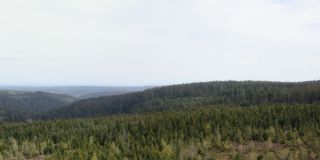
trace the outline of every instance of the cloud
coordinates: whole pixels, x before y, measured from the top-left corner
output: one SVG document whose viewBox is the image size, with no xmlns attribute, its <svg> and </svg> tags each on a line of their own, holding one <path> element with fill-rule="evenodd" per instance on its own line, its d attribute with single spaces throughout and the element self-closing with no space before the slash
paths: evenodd
<svg viewBox="0 0 320 160">
<path fill-rule="evenodd" d="M 5 62 L 7 62 L 18 61 L 19 59 L 15 57 L 0 57 L 0 61 Z"/>
<path fill-rule="evenodd" d="M 320 31 L 317 26 L 320 22 L 320 1 L 316 0 L 200 0 L 164 0 L 160 1 L 134 0 L 93 0 L 89 1 L 81 0 L 57 0 L 53 1 L 31 0 L 0 1 L 0 42 L 1 46 L 0 57 L 3 57 L 0 64 L 0 73 L 7 73 L 4 81 L 19 82 L 21 75 L 28 74 L 29 81 L 52 81 L 58 83 L 69 81 L 77 83 L 141 84 L 166 83 L 200 81 L 220 79 L 244 79 L 295 80 L 308 79 L 320 76 L 319 71 L 310 69 L 308 65 L 299 60 L 311 59 L 319 57 L 320 45 Z M 302 75 L 296 78 L 294 70 Z M 10 62 L 8 66 L 5 61 Z"/>
<path fill-rule="evenodd" d="M 320 61 L 312 60 L 308 60 L 310 61 L 306 61 L 305 64 L 313 66 L 320 66 Z"/>
</svg>

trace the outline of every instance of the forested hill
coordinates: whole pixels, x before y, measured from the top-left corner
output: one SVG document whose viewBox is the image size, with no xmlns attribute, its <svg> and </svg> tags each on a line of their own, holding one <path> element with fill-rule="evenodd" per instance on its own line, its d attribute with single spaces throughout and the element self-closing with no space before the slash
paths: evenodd
<svg viewBox="0 0 320 160">
<path fill-rule="evenodd" d="M 73 97 L 68 95 L 56 94 L 41 92 L 26 92 L 20 91 L 2 90 L 4 91 L 0 91 L 0 120 L 17 120 L 24 119 L 29 116 L 36 113 L 41 113 L 61 106 L 69 104 L 75 101 L 77 99 Z"/>
<path fill-rule="evenodd" d="M 56 109 L 52 110 L 41 116 L 42 119 L 61 118 L 70 118 L 91 117 L 117 114 L 147 112 L 150 111 L 161 111 L 171 109 L 186 108 L 190 107 L 216 105 L 219 104 L 236 105 L 245 106 L 267 104 L 311 104 L 320 102 L 320 81 L 298 82 L 297 83 L 253 81 L 219 81 L 214 82 L 197 83 L 177 85 L 161 87 L 146 90 L 146 91 L 128 94 L 103 97 L 77 101 L 66 107 Z"/>
<path fill-rule="evenodd" d="M 320 155 L 320 105 L 269 105 L 254 107 L 212 107 L 192 109 L 184 109 L 159 113 L 153 113 L 104 117 L 104 118 L 45 121 L 35 122 L 30 124 L 20 123 L 1 123 L 0 128 L 0 159 L 6 159 L 10 160 L 19 159 L 38 160 L 42 159 L 55 160 L 122 160 L 126 159 L 135 160 L 217 160 L 317 160 Z"/>
</svg>

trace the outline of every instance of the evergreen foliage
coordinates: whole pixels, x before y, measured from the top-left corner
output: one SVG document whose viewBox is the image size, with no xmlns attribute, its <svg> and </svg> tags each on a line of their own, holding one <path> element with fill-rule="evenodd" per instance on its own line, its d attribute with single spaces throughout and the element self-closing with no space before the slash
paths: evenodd
<svg viewBox="0 0 320 160">
<path fill-rule="evenodd" d="M 133 113 L 150 112 L 186 108 L 198 106 L 207 106 L 220 104 L 224 104 L 240 106 L 247 106 L 269 104 L 269 105 L 278 104 L 314 104 L 320 102 L 320 81 L 301 82 L 297 83 L 277 82 L 249 81 L 244 81 L 240 82 L 234 81 L 225 81 L 221 82 L 216 82 L 196 83 L 161 87 L 155 88 L 140 92 L 128 94 L 111 96 L 78 101 L 68 106 L 49 111 L 40 117 L 44 119 L 92 117 L 119 114 Z"/>
<path fill-rule="evenodd" d="M 214 159 L 308 159 L 320 157 L 320 105 L 311 104 L 309 105 L 269 105 L 253 107 L 234 107 L 224 106 L 200 107 L 173 111 L 128 115 L 113 116 L 104 118 L 42 121 L 30 123 L 1 123 L 0 128 L 0 156 L 4 159 L 19 159 L 31 158 L 54 159 L 106 159 L 110 160 L 117 159 Z"/>
<path fill-rule="evenodd" d="M 0 91 L 0 121 L 3 120 L 23 120 L 37 113 L 41 113 L 55 108 L 69 104 L 75 101 L 77 99 L 76 98 L 66 95 L 49 93 L 41 92 L 27 92 L 17 91 L 3 90 L 5 91 Z"/>
</svg>

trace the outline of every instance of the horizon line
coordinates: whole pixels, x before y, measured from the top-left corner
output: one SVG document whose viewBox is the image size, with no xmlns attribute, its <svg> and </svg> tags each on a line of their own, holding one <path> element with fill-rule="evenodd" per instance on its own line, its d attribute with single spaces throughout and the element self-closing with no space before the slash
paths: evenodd
<svg viewBox="0 0 320 160">
<path fill-rule="evenodd" d="M 26 84 L 0 84 L 0 87 L 149 87 L 166 86 L 184 84 L 200 83 L 213 82 L 225 82 L 229 81 L 242 82 L 250 81 L 255 82 L 273 82 L 292 83 L 311 82 L 320 81 L 320 79 L 306 80 L 294 80 L 290 81 L 286 80 L 287 81 L 281 80 L 249 80 L 251 79 L 243 80 L 234 80 L 231 79 L 227 80 L 218 80 L 202 81 L 182 82 L 165 83 L 151 84 L 140 84 L 142 85 L 136 84 L 97 84 L 81 84 L 73 83 L 67 84 L 39 84 L 39 85 L 34 83 Z"/>
</svg>

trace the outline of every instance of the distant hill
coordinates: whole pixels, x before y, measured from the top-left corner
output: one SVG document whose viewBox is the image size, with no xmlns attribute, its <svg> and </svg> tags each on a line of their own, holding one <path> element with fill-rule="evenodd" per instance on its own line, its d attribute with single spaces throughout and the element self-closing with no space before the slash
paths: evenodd
<svg viewBox="0 0 320 160">
<path fill-rule="evenodd" d="M 75 101 L 77 99 L 73 97 L 68 95 L 57 94 L 42 92 L 27 92 L 19 91 L 5 90 L 1 90 L 0 93 L 0 120 L 18 120 L 23 119 L 34 114 L 42 113 L 43 112 L 62 106 L 69 104 Z"/>
<path fill-rule="evenodd" d="M 38 86 L 0 86 L 1 91 L 2 90 L 10 90 L 23 91 L 34 92 L 38 91 L 52 93 L 63 94 L 67 94 L 71 96 L 75 97 L 79 99 L 93 98 L 103 96 L 115 95 L 120 94 L 142 91 L 146 89 L 151 88 L 151 86 L 133 87 L 122 87 L 102 86 L 58 86 L 52 87 Z"/>
<path fill-rule="evenodd" d="M 121 114 L 158 111 L 199 106 L 221 105 L 222 104 L 229 105 L 246 106 L 266 104 L 311 104 L 320 102 L 320 81 L 300 82 L 295 83 L 252 81 L 243 81 L 239 82 L 235 81 L 225 81 L 221 82 L 215 82 L 197 83 L 177 85 L 161 87 L 146 90 L 142 92 L 133 93 L 120 95 L 116 95 L 77 101 L 65 107 L 52 110 L 44 114 L 41 118 L 47 119 L 54 118 L 69 118 L 90 117 Z"/>
</svg>

